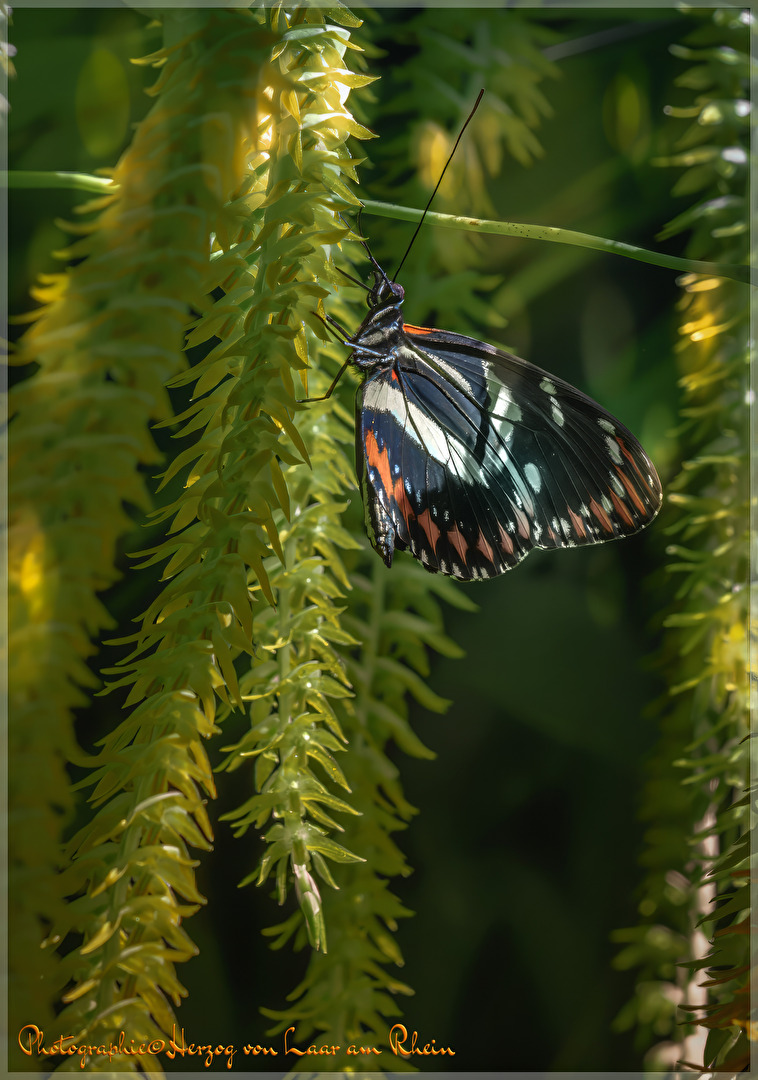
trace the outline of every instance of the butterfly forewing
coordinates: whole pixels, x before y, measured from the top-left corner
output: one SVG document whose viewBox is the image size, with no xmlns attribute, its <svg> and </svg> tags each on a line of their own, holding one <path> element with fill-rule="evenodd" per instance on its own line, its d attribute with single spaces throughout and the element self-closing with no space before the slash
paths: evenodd
<svg viewBox="0 0 758 1080">
<path fill-rule="evenodd" d="M 431 571 L 439 571 L 465 580 L 495 576 L 516 565 L 534 547 L 562 547 L 601 542 L 634 533 L 650 522 L 660 507 L 661 487 L 654 467 L 633 435 L 600 406 L 570 385 L 519 358 L 481 342 L 449 332 L 399 325 L 385 362 L 373 364 L 357 398 L 356 446 L 358 467 L 371 543 L 390 566 L 394 547 L 407 548 Z"/>
</svg>

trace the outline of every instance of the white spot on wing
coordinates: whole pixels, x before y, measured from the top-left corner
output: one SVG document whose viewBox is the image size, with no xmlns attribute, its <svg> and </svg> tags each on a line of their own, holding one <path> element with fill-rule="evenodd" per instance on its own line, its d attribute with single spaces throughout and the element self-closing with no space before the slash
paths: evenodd
<svg viewBox="0 0 758 1080">
<path fill-rule="evenodd" d="M 551 404 L 551 413 L 553 421 L 559 426 L 563 427 L 565 420 L 563 412 L 556 402 L 552 399 Z"/>
<path fill-rule="evenodd" d="M 617 495 L 624 497 L 626 493 L 623 486 L 615 473 L 609 471 L 609 477 L 611 486 Z"/>
<path fill-rule="evenodd" d="M 619 445 L 616 439 L 610 435 L 606 435 L 605 440 L 610 456 L 614 463 L 618 465 L 622 463 L 622 458 Z"/>
<path fill-rule="evenodd" d="M 615 428 L 613 424 L 601 417 L 599 417 L 597 422 L 602 429 L 611 435 L 615 434 Z"/>
<path fill-rule="evenodd" d="M 513 424 L 506 420 L 502 420 L 499 424 L 497 428 L 498 433 L 503 441 L 507 444 L 512 439 L 513 433 Z"/>
<path fill-rule="evenodd" d="M 542 486 L 542 478 L 538 468 L 533 462 L 528 462 L 524 467 L 524 471 L 527 481 L 534 491 L 535 493 L 539 494 Z"/>
<path fill-rule="evenodd" d="M 503 419 L 518 422 L 522 419 L 522 412 L 519 406 L 514 403 L 510 389 L 506 385 L 501 385 L 492 409 L 491 415 L 499 419 Z"/>
<path fill-rule="evenodd" d="M 554 396 L 557 392 L 555 385 L 549 378 L 543 378 L 540 383 L 540 389 L 546 393 Z"/>
</svg>

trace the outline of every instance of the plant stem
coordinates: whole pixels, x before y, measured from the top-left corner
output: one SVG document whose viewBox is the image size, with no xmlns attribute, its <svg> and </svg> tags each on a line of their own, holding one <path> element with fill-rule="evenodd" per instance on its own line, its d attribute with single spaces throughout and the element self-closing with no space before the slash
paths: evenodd
<svg viewBox="0 0 758 1080">
<path fill-rule="evenodd" d="M 745 283 L 751 282 L 751 268 L 745 265 L 716 263 L 677 257 L 651 251 L 618 241 L 598 237 L 562 228 L 522 223 L 494 221 L 430 212 L 425 216 L 428 222 L 445 227 L 498 235 L 550 241 L 621 255 L 651 264 L 680 271 L 730 279 Z M 422 210 L 369 200 L 363 200 L 364 213 L 414 222 L 420 221 Z M 758 275 L 752 278 L 753 284 L 758 284 Z"/>
<path fill-rule="evenodd" d="M 106 177 L 100 177 L 89 174 L 57 171 L 37 171 L 11 170 L 6 172 L 0 170 L 0 187 L 33 189 L 50 188 L 72 189 L 98 193 L 105 193 L 113 187 L 111 179 Z"/>
<path fill-rule="evenodd" d="M 744 283 L 758 284 L 758 274 L 752 274 L 750 266 L 735 264 L 722 264 L 677 257 L 647 250 L 630 244 L 556 227 L 519 223 L 495 221 L 430 212 L 425 216 L 428 222 L 447 228 L 456 228 L 490 234 L 556 242 L 620 255 L 650 264 L 687 273 L 694 273 L 729 279 Z M 55 171 L 32 171 L 13 170 L 0 173 L 0 187 L 17 188 L 66 188 L 98 193 L 108 191 L 112 185 L 111 179 L 87 174 Z M 366 213 L 413 222 L 421 221 L 422 210 L 364 199 L 363 208 Z"/>
</svg>

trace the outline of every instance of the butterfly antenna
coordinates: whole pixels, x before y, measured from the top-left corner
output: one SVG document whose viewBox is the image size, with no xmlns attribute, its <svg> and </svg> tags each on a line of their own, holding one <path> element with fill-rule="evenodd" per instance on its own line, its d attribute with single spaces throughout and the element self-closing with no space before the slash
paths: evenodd
<svg viewBox="0 0 758 1080">
<path fill-rule="evenodd" d="M 423 212 L 418 224 L 404 255 L 393 276 L 393 280 L 397 280 L 404 263 L 423 224 L 425 218 L 432 202 L 441 184 L 450 163 L 465 131 L 468 125 L 476 112 L 484 93 L 484 89 L 481 89 L 475 103 L 468 117 L 462 127 L 451 152 Z"/>
<path fill-rule="evenodd" d="M 374 257 L 367 242 L 360 236 L 361 228 L 361 216 L 363 208 L 362 205 L 358 212 L 356 222 L 359 242 L 364 249 L 373 267 L 386 279 L 386 275 Z M 349 277 L 351 281 L 363 288 L 369 293 L 370 287 L 365 285 L 338 268 L 337 268 L 345 277 Z M 338 211 L 337 215 L 342 223 L 351 231 L 354 231 L 352 226 L 342 213 Z"/>
<path fill-rule="evenodd" d="M 359 242 L 364 249 L 372 265 L 385 281 L 388 280 L 386 274 L 373 255 L 367 242 L 361 236 L 361 217 L 363 209 L 362 205 L 358 212 L 356 222 L 357 229 L 359 236 Z M 365 289 L 367 292 L 371 292 L 371 288 L 351 277 L 344 271 L 337 268 L 344 276 L 349 277 L 351 281 Z M 338 212 L 338 216 L 344 225 L 353 232 L 352 227 L 342 213 Z"/>
</svg>

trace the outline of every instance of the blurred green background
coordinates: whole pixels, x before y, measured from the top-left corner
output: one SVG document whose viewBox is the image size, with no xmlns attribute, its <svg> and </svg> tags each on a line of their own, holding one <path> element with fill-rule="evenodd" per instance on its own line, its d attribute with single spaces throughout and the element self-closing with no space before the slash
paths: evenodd
<svg viewBox="0 0 758 1080">
<path fill-rule="evenodd" d="M 637 858 L 643 833 L 636 814 L 646 755 L 657 737 L 647 706 L 665 689 L 655 668 L 660 630 L 657 617 L 666 510 L 651 531 L 620 544 L 554 553 L 536 552 L 513 574 L 467 591 L 480 607 L 476 614 L 450 613 L 449 633 L 467 652 L 460 662 L 432 660 L 431 686 L 453 702 L 444 718 L 414 709 L 414 727 L 438 759 L 424 763 L 396 754 L 408 799 L 421 811 L 400 842 L 416 872 L 393 889 L 417 917 L 402 924 L 398 937 L 406 962 L 401 977 L 417 991 L 404 1005 L 406 1027 L 457 1051 L 453 1059 L 431 1059 L 435 1070 L 629 1070 L 641 1066 L 631 1035 L 612 1032 L 613 1018 L 631 994 L 633 974 L 614 971 L 611 931 L 636 922 Z M 672 10 L 595 9 L 521 12 L 546 35 L 541 46 L 561 72 L 540 85 L 554 112 L 535 131 L 545 153 L 526 167 L 505 155 L 496 174 L 483 182 L 495 217 L 561 226 L 654 248 L 657 231 L 689 202 L 671 197 L 672 176 L 650 162 L 670 150 L 678 131 L 662 113 L 681 93 L 672 85 L 680 67 L 667 49 L 690 29 L 687 17 Z M 479 336 L 508 347 L 595 396 L 640 437 L 665 478 L 678 453 L 669 432 L 675 422 L 677 373 L 673 354 L 675 274 L 655 267 L 567 247 L 488 237 L 478 242 L 478 272 L 498 278 L 482 301 L 508 325 L 479 325 Z M 154 74 L 128 62 L 160 45 L 160 31 L 134 10 L 21 9 L 14 11 L 11 39 L 18 50 L 10 89 L 9 168 L 92 172 L 113 164 L 150 103 L 142 91 Z M 201 952 L 179 974 L 190 992 L 179 1016 L 187 1031 L 209 1042 L 268 1042 L 260 1005 L 279 1009 L 304 972 L 306 956 L 269 952 L 259 930 L 281 918 L 266 889 L 236 887 L 260 855 L 255 835 L 237 842 L 220 822 L 214 851 L 203 858 L 198 883 L 209 902 L 188 927 Z M 362 148 L 371 159 L 361 173 L 364 197 L 395 200 L 397 175 L 414 183 L 414 161 L 398 159 L 397 145 L 429 117 L 436 96 L 402 94 L 419 49 L 403 31 L 415 12 L 380 9 L 367 15 L 368 70 L 383 80 L 354 97 L 358 116 L 382 137 Z M 24 312 L 35 275 L 61 267 L 50 253 L 68 243 L 55 218 L 73 219 L 81 193 L 14 189 L 10 194 L 10 310 Z M 427 226 L 403 273 L 408 321 L 469 332 L 472 326 L 452 325 L 444 291 L 445 244 L 454 253 L 454 235 Z M 156 577 L 128 574 L 106 597 L 124 632 L 149 601 Z M 413 227 L 366 215 L 362 226 L 387 270 L 397 265 Z M 77 730 L 88 750 L 114 721 L 115 697 L 107 697 L 80 714 Z M 224 773 L 212 820 L 247 798 L 247 776 Z M 147 547 L 146 531 L 136 524 L 123 552 Z M 435 208 L 468 212 L 465 190 Z M 105 647 L 92 668 L 111 666 L 117 651 Z M 460 14 L 474 29 L 477 10 Z M 418 183 L 417 206 L 428 189 Z"/>
</svg>

